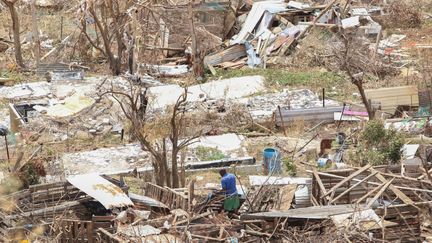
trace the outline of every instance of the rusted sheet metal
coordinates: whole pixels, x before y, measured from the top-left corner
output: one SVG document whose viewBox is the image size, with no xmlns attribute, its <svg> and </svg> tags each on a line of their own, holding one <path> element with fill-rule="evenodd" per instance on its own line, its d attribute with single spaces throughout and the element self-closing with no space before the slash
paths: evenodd
<svg viewBox="0 0 432 243">
<path fill-rule="evenodd" d="M 110 209 L 118 207 L 132 206 L 134 205 L 130 198 L 124 193 L 122 189 L 105 179 L 98 175 L 94 174 L 82 174 L 84 175 L 79 175 L 68 177 L 67 181 L 101 203 L 106 209 Z"/>
<path fill-rule="evenodd" d="M 237 44 L 239 45 L 233 45 L 222 51 L 215 53 L 209 55 L 204 58 L 204 63 L 207 65 L 215 66 L 220 64 L 224 62 L 231 61 L 235 60 L 239 58 L 244 57 L 247 55 L 245 46 L 241 44 Z"/>
</svg>

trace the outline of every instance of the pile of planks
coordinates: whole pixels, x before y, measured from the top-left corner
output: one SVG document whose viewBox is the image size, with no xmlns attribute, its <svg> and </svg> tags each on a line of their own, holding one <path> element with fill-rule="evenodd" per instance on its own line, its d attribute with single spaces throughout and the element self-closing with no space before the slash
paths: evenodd
<svg viewBox="0 0 432 243">
<path fill-rule="evenodd" d="M 432 203 L 432 184 L 430 181 L 417 179 L 384 172 L 385 168 L 375 168 L 370 165 L 367 165 L 361 168 L 357 168 L 320 172 L 315 170 L 309 171 L 312 175 L 313 179 L 312 190 L 312 201 L 316 206 L 323 205 L 332 205 L 349 204 L 358 206 L 367 209 L 369 208 L 374 210 L 376 214 L 384 220 L 395 223 L 390 226 L 374 232 L 377 237 L 387 240 L 392 240 L 401 239 L 405 241 L 414 240 L 419 240 L 420 234 L 420 226 L 419 215 L 421 212 L 420 207 L 423 205 L 428 205 Z"/>
<path fill-rule="evenodd" d="M 26 229 L 22 226 L 22 222 L 26 222 L 27 225 L 43 225 L 50 226 L 58 219 L 72 219 L 91 218 L 91 210 L 85 203 L 92 201 L 92 198 L 68 182 L 63 180 L 62 182 L 49 183 L 33 185 L 27 189 L 16 192 L 0 198 L 0 202 L 9 204 L 12 207 L 4 207 L 0 208 L 0 239 L 12 238 L 16 235 L 22 234 Z M 124 185 L 120 186 L 120 182 L 111 178 L 106 178 L 118 185 L 126 192 L 128 188 Z M 99 220 L 95 220 L 98 224 L 93 227 L 93 230 L 106 225 L 100 224 Z M 84 228 L 86 223 L 82 222 Z"/>
</svg>

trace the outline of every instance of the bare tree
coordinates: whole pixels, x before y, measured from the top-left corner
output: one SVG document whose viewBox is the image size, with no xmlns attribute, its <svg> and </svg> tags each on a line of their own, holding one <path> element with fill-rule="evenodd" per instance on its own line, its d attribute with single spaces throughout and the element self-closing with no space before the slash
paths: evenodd
<svg viewBox="0 0 432 243">
<path fill-rule="evenodd" d="M 198 78 L 202 78 L 204 75 L 204 64 L 201 51 L 198 47 L 197 39 L 196 30 L 194 22 L 193 3 L 189 1 L 188 8 L 188 12 L 189 24 L 191 35 L 191 55 L 192 67 L 194 75 Z"/>
<path fill-rule="evenodd" d="M 130 16 L 128 12 L 133 4 L 133 1 L 129 0 L 124 1 L 114 0 L 108 0 L 104 1 L 100 0 L 83 0 L 81 3 L 81 8 L 84 14 L 79 17 L 84 18 L 89 15 L 94 20 L 95 28 L 102 39 L 103 48 L 99 46 L 98 39 L 94 40 L 87 34 L 85 22 L 83 22 L 81 18 L 80 22 L 82 23 L 81 30 L 84 35 L 92 46 L 98 50 L 105 56 L 106 56 L 110 65 L 110 69 L 113 75 L 120 75 L 122 68 L 122 60 L 123 52 L 127 49 L 124 40 L 125 26 L 130 18 Z"/>
<path fill-rule="evenodd" d="M 12 25 L 14 44 L 14 49 L 16 62 L 19 67 L 24 68 L 25 68 L 24 62 L 23 61 L 21 48 L 20 33 L 20 23 L 17 10 L 16 9 L 16 4 L 19 0 L 0 0 L 8 7 L 11 17 L 12 21 Z"/>
<path fill-rule="evenodd" d="M 180 180 L 179 181 L 178 166 L 178 158 L 179 152 L 183 150 L 191 144 L 197 138 L 202 134 L 201 130 L 197 129 L 196 133 L 187 138 L 179 139 L 185 135 L 185 130 L 187 129 L 187 125 L 192 123 L 187 122 L 185 116 L 185 107 L 187 103 L 187 88 L 185 88 L 183 93 L 178 99 L 172 110 L 172 114 L 170 120 L 170 133 L 169 138 L 171 142 L 172 146 L 171 156 L 172 174 L 172 186 L 178 189 Z"/>
<path fill-rule="evenodd" d="M 370 55 L 369 44 L 364 42 L 364 40 L 360 38 L 354 33 L 347 33 L 342 30 L 340 30 L 337 34 L 341 43 L 336 44 L 333 50 L 334 57 L 339 69 L 345 73 L 353 84 L 356 86 L 359 92 L 363 103 L 368 113 L 369 119 L 373 119 L 374 113 L 370 103 L 364 91 L 364 84 L 367 80 L 366 76 L 371 73 L 374 73 L 374 65 L 377 65 L 376 61 L 372 55 Z"/>
<path fill-rule="evenodd" d="M 186 114 L 185 107 L 187 104 L 187 87 L 177 100 L 174 106 L 167 109 L 169 110 L 158 118 L 148 110 L 148 103 L 147 90 L 134 86 L 131 81 L 127 92 L 118 90 L 112 85 L 110 90 L 102 93 L 102 95 L 109 94 L 118 102 L 125 116 L 130 124 L 130 132 L 134 139 L 140 142 L 142 149 L 150 153 L 152 158 L 152 163 L 155 173 L 155 180 L 158 185 L 164 185 L 175 188 L 179 187 L 180 183 L 178 163 L 178 157 L 180 153 L 196 140 L 202 134 L 202 130 L 196 125 L 196 121 L 190 118 Z M 168 165 L 171 161 L 171 166 Z"/>
<path fill-rule="evenodd" d="M 31 8 L 32 22 L 32 30 L 33 34 L 32 38 L 33 42 L 33 47 L 35 52 L 36 64 L 37 68 L 39 66 L 41 57 L 40 54 L 40 41 L 38 28 L 36 12 L 36 8 L 35 3 L 36 5 L 36 0 L 32 0 L 30 4 Z"/>
</svg>

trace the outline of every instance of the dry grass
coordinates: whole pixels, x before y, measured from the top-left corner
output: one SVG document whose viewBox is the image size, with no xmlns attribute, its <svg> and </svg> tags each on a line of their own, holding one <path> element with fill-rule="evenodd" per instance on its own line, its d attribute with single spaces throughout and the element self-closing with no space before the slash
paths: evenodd
<svg viewBox="0 0 432 243">
<path fill-rule="evenodd" d="M 420 10 L 417 6 L 417 2 L 414 4 L 407 1 L 393 1 L 387 8 L 388 15 L 384 18 L 382 23 L 384 27 L 389 28 L 419 28 L 422 24 L 422 14 Z"/>
</svg>

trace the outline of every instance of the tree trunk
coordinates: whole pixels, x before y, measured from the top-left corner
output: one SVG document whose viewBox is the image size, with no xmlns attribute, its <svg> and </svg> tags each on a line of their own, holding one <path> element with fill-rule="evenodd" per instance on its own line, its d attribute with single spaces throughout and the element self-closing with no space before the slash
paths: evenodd
<svg viewBox="0 0 432 243">
<path fill-rule="evenodd" d="M 97 15 L 96 11 L 95 10 L 94 11 L 93 6 L 89 9 L 89 11 L 94 19 L 97 27 L 100 33 L 102 38 L 105 51 L 106 54 L 109 62 L 111 71 L 114 76 L 118 76 L 121 72 L 120 59 L 113 54 L 111 50 L 109 37 L 108 30 L 109 29 L 104 28 L 100 20 Z M 103 12 L 103 8 L 101 7 L 100 11 Z"/>
<path fill-rule="evenodd" d="M 364 91 L 363 84 L 362 82 L 357 80 L 353 80 L 353 83 L 356 85 L 361 96 L 362 101 L 365 106 L 366 109 L 368 114 L 369 120 L 373 120 L 374 118 L 374 113 L 372 110 L 371 104 L 369 102 Z"/>
<path fill-rule="evenodd" d="M 182 152 L 180 154 L 180 171 L 180 181 L 181 187 L 185 187 L 186 185 L 185 167 L 186 151 L 186 150 L 182 150 Z"/>
<path fill-rule="evenodd" d="M 123 42 L 123 29 L 124 27 L 119 25 L 119 19 L 120 14 L 118 5 L 113 4 L 112 0 L 108 0 L 110 1 L 107 1 L 108 5 L 108 9 L 110 13 L 110 16 L 113 20 L 112 25 L 113 23 L 115 38 L 116 36 L 117 48 L 117 55 L 115 59 L 113 74 L 118 76 L 121 72 L 121 62 L 123 53 L 125 49 L 125 45 Z"/>
<path fill-rule="evenodd" d="M 177 161 L 178 149 L 176 145 L 174 146 L 173 144 L 171 164 L 172 183 L 172 187 L 175 188 L 179 188 L 179 177 Z"/>
<path fill-rule="evenodd" d="M 37 22 L 36 9 L 35 4 L 36 0 L 33 0 L 31 3 L 32 20 L 33 44 L 34 48 L 36 61 L 36 67 L 38 67 L 40 63 L 40 43 L 38 27 Z"/>
<path fill-rule="evenodd" d="M 20 24 L 18 14 L 16 10 L 15 3 L 16 2 L 10 2 L 6 0 L 2 0 L 8 7 L 9 9 L 12 21 L 13 36 L 14 40 L 15 57 L 17 65 L 22 68 L 26 68 L 25 67 L 22 57 L 20 35 Z"/>
<path fill-rule="evenodd" d="M 169 169 L 168 165 L 167 154 L 166 144 L 166 140 L 164 137 L 162 147 L 162 159 L 161 163 L 163 167 L 164 173 L 164 177 L 166 182 L 166 186 L 169 187 L 171 187 L 171 178 Z"/>
<path fill-rule="evenodd" d="M 196 78 L 202 78 L 204 74 L 203 61 L 201 57 L 201 52 L 198 48 L 197 40 L 195 31 L 194 18 L 192 2 L 190 2 L 188 6 L 189 21 L 191 36 L 191 42 L 192 40 L 191 49 L 192 64 L 193 72 Z"/>
<path fill-rule="evenodd" d="M 159 165 L 159 161 L 153 155 L 152 158 L 152 164 L 154 171 L 153 175 L 155 183 L 160 186 L 163 186 L 164 182 L 163 178 L 164 178 L 161 174 L 161 169 Z"/>
<path fill-rule="evenodd" d="M 86 42 L 85 32 L 87 31 L 87 22 L 85 17 L 83 17 L 82 16 L 81 21 L 82 30 L 79 36 L 79 42 L 78 40 L 79 46 L 79 51 L 81 58 L 87 57 L 88 55 L 87 49 Z M 87 4 L 88 3 L 84 2 L 84 9 L 86 9 Z"/>
</svg>

